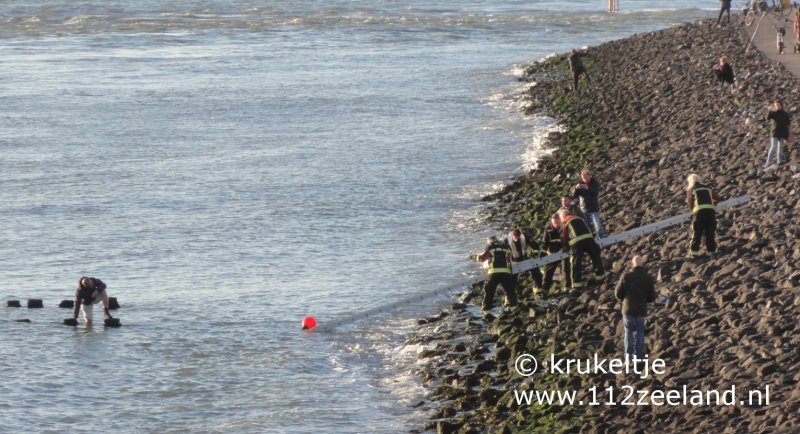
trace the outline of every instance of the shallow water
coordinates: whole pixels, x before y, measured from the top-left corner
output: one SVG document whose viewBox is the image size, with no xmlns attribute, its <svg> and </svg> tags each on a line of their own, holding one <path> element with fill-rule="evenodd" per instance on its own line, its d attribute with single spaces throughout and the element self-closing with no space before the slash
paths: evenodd
<svg viewBox="0 0 800 434">
<path fill-rule="evenodd" d="M 448 302 L 446 295 L 324 335 L 298 332 L 301 317 L 312 314 L 322 321 L 440 285 L 476 270 L 466 259 L 491 229 L 479 222 L 480 199 L 535 162 L 547 120 L 521 117 L 521 86 L 516 80 L 525 63 L 551 53 L 714 15 L 685 1 L 672 2 L 668 11 L 653 1 L 622 2 L 623 13 L 608 16 L 598 2 L 325 2 L 206 2 L 13 1 L 0 11 L 0 78 L 3 84 L 0 108 L 0 212 L 3 299 L 44 298 L 45 310 L 3 309 L 0 351 L 0 432 L 405 432 L 423 417 L 408 406 L 424 393 L 409 372 L 416 354 L 401 342 L 417 318 Z M 70 311 L 56 309 L 82 274 L 102 278 L 121 303 L 122 328 L 68 328 L 58 324 Z"/>
</svg>

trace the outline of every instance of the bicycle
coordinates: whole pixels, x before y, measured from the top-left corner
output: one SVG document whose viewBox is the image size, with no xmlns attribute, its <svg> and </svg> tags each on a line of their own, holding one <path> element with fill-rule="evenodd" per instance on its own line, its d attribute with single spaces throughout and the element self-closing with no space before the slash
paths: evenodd
<svg viewBox="0 0 800 434">
<path fill-rule="evenodd" d="M 745 17 L 745 24 L 749 27 L 755 20 L 756 16 L 760 16 L 766 13 L 768 9 L 768 6 L 766 0 L 749 0 L 745 7 L 743 9 L 743 13 Z"/>
<path fill-rule="evenodd" d="M 770 6 L 767 0 L 749 0 L 742 12 L 745 17 L 745 23 L 748 27 L 754 22 L 756 17 L 764 15 L 769 12 L 771 12 L 780 17 L 786 16 L 792 13 L 793 8 L 789 0 L 772 0 L 772 6 Z"/>
</svg>

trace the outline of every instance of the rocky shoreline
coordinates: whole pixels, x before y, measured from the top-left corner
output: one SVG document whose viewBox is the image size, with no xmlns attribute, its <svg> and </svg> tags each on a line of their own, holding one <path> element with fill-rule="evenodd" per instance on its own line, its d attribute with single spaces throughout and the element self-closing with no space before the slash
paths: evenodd
<svg viewBox="0 0 800 434">
<path fill-rule="evenodd" d="M 475 287 L 450 308 L 420 322 L 419 330 L 407 343 L 422 345 L 419 374 L 431 395 L 417 406 L 430 412 L 430 421 L 418 430 L 446 433 L 667 432 L 710 432 L 727 433 L 800 432 L 800 266 L 800 246 L 798 149 L 793 144 L 789 162 L 766 172 L 762 169 L 769 137 L 769 124 L 763 120 L 769 101 L 779 97 L 798 124 L 800 103 L 798 81 L 788 72 L 753 50 L 745 54 L 748 38 L 740 21 L 719 29 L 710 20 L 643 34 L 589 48 L 583 57 L 593 81 L 577 95 L 564 89 L 571 85 L 564 55 L 528 67 L 526 80 L 531 81 L 529 114 L 546 113 L 561 119 L 566 131 L 552 134 L 548 140 L 555 151 L 539 167 L 487 199 L 493 202 L 488 220 L 501 231 L 516 226 L 540 230 L 562 194 L 577 182 L 577 171 L 588 166 L 602 184 L 601 211 L 607 233 L 612 234 L 685 212 L 685 177 L 696 172 L 726 199 L 749 193 L 752 203 L 719 214 L 719 255 L 687 262 L 688 226 L 682 226 L 604 248 L 604 261 L 612 273 L 606 284 L 581 291 L 533 295 L 529 282 L 523 281 L 522 296 L 528 308 L 505 312 L 489 325 L 480 320 L 480 289 Z M 669 298 L 649 311 L 647 345 L 650 357 L 666 361 L 666 373 L 642 378 L 636 375 L 566 375 L 546 372 L 548 356 L 577 358 L 622 357 L 622 329 L 620 309 L 612 288 L 632 254 L 647 256 L 649 272 L 658 277 L 657 290 Z M 514 392 L 537 390 L 622 390 L 626 386 L 649 391 L 678 389 L 684 386 L 702 391 L 730 389 L 763 391 L 770 385 L 770 404 L 714 405 L 517 405 Z M 718 84 L 711 70 L 721 55 L 728 56 L 738 79 L 733 87 Z M 536 375 L 524 379 L 514 371 L 514 360 L 523 353 L 536 356 L 542 366 Z"/>
</svg>

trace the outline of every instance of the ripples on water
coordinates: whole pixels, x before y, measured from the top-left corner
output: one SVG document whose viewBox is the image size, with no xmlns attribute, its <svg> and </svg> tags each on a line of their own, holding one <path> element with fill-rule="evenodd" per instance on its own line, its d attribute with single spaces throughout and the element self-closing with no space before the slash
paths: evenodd
<svg viewBox="0 0 800 434">
<path fill-rule="evenodd" d="M 44 298 L 45 310 L 2 309 L 0 353 L 0 432 L 405 432 L 425 417 L 407 406 L 421 400 L 422 389 L 412 372 L 418 348 L 401 346 L 415 319 L 447 304 L 446 295 L 324 335 L 298 332 L 299 318 L 312 313 L 322 321 L 442 284 L 474 271 L 466 256 L 491 229 L 479 222 L 480 198 L 496 189 L 540 155 L 539 142 L 550 121 L 520 116 L 522 86 L 515 80 L 527 61 L 552 53 L 710 15 L 686 1 L 671 4 L 677 11 L 642 12 L 662 5 L 650 1 L 622 2 L 624 13 L 608 16 L 593 2 L 326 2 L 227 2 L 97 1 L 65 2 L 13 0 L 0 11 L 0 76 L 4 89 L 0 111 L 0 214 L 3 299 Z M 70 311 L 54 308 L 84 273 L 102 278 L 121 304 L 122 329 L 71 329 L 58 324 Z"/>
</svg>

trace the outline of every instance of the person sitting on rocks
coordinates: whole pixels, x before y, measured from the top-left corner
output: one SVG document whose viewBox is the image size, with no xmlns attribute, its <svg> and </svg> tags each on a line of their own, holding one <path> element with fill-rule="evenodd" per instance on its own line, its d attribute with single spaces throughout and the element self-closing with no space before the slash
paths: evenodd
<svg viewBox="0 0 800 434">
<path fill-rule="evenodd" d="M 578 90 L 578 85 L 581 74 L 585 76 L 587 83 L 587 87 L 591 81 L 590 77 L 587 71 L 582 62 L 580 55 L 574 48 L 570 53 L 568 57 L 568 61 L 573 77 L 573 89 L 576 93 Z"/>
<path fill-rule="evenodd" d="M 507 244 L 499 241 L 494 235 L 486 238 L 487 248 L 478 258 L 478 262 L 488 262 L 488 273 L 489 277 L 484 286 L 484 298 L 482 306 L 483 314 L 485 319 L 491 319 L 489 312 L 493 307 L 495 293 L 498 285 L 502 286 L 510 307 L 515 307 L 517 304 L 516 287 L 516 280 L 511 272 L 511 250 Z"/>
<path fill-rule="evenodd" d="M 599 246 L 595 240 L 589 227 L 584 220 L 576 216 L 570 214 L 565 210 L 560 210 L 558 214 L 562 232 L 562 242 L 565 247 L 570 249 L 571 259 L 570 267 L 571 271 L 571 285 L 573 289 L 584 287 L 587 285 L 587 281 L 583 279 L 583 256 L 588 254 L 590 256 L 595 272 L 594 280 L 599 283 L 605 278 L 605 270 L 602 261 Z"/>
<path fill-rule="evenodd" d="M 715 240 L 716 222 L 715 206 L 719 201 L 719 197 L 709 186 L 702 184 L 698 175 L 694 174 L 690 174 L 687 178 L 687 203 L 692 210 L 692 228 L 689 251 L 687 257 L 691 259 L 699 255 L 702 237 L 705 236 L 707 250 L 712 257 L 717 249 L 717 244 Z"/>
<path fill-rule="evenodd" d="M 733 84 L 734 80 L 734 75 L 733 70 L 726 56 L 722 56 L 719 61 L 715 69 L 715 74 L 719 83 L 726 84 Z"/>
<path fill-rule="evenodd" d="M 622 302 L 623 325 L 625 330 L 624 343 L 625 356 L 643 358 L 645 354 L 644 348 L 645 340 L 645 318 L 647 314 L 647 303 L 655 302 L 656 296 L 654 279 L 643 267 L 645 261 L 641 256 L 635 255 L 631 261 L 631 271 L 624 273 L 618 282 L 615 289 L 615 297 Z"/>
</svg>

